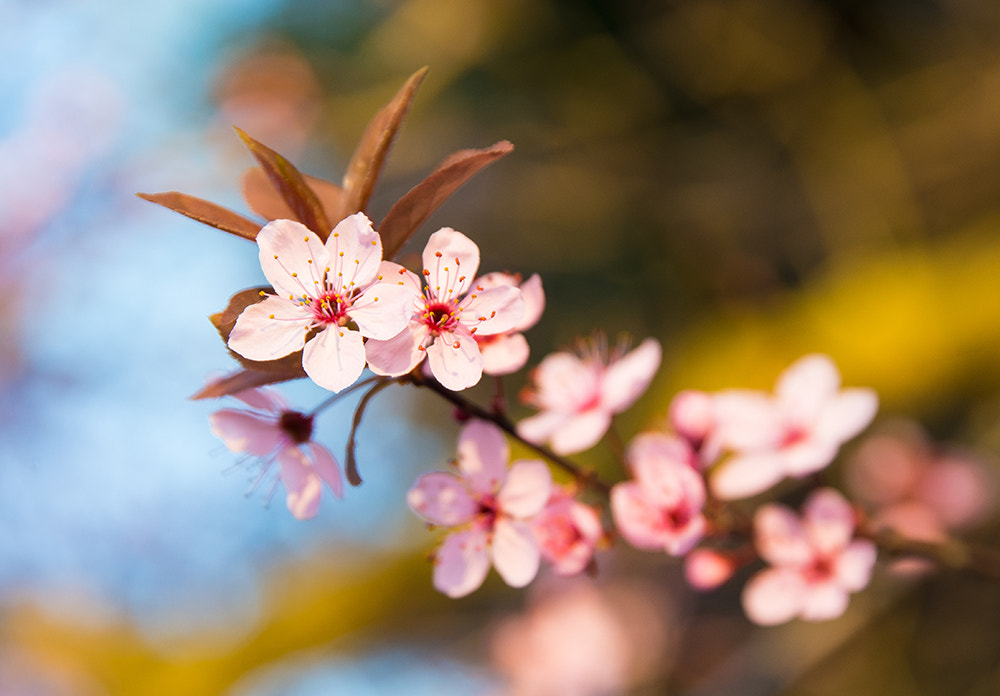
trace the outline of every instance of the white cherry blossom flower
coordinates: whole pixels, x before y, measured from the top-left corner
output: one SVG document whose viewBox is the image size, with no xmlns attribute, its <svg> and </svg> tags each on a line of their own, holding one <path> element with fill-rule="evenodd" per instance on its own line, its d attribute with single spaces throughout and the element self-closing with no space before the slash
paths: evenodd
<svg viewBox="0 0 1000 696">
<path fill-rule="evenodd" d="M 267 224 L 257 235 L 262 271 L 277 293 L 247 307 L 238 318 L 228 340 L 229 348 L 251 360 L 273 360 L 303 349 L 302 365 L 307 375 L 321 387 L 338 392 L 354 383 L 363 371 L 366 362 L 363 338 L 388 339 L 402 331 L 409 317 L 411 295 L 398 285 L 381 282 L 379 272 L 382 261 L 381 241 L 365 214 L 356 213 L 338 223 L 324 245 L 317 235 L 300 223 L 289 220 L 276 220 Z"/>
</svg>

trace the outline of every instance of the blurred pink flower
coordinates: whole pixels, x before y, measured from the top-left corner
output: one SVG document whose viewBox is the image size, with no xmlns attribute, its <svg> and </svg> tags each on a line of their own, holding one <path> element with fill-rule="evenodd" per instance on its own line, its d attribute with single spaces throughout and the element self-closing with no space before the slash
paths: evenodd
<svg viewBox="0 0 1000 696">
<path fill-rule="evenodd" d="M 634 546 L 643 549 L 662 549 L 672 555 L 684 555 L 704 536 L 707 524 L 702 511 L 705 501 L 705 490 L 702 478 L 692 466 L 694 456 L 685 440 L 658 433 L 645 433 L 637 436 L 630 444 L 626 458 L 636 479 L 615 485 L 611 492 L 611 507 L 616 526 L 623 537 Z"/>
<path fill-rule="evenodd" d="M 549 497 L 552 484 L 551 474 L 545 463 L 539 460 L 521 460 L 513 462 L 508 470 L 509 449 L 505 436 L 495 425 L 481 421 L 471 421 L 462 429 L 458 443 L 458 475 L 440 471 L 423 475 L 409 491 L 407 499 L 411 508 L 432 525 L 458 528 L 447 535 L 435 555 L 434 587 L 451 597 L 468 595 L 482 584 L 492 563 L 507 584 L 518 588 L 528 584 L 537 574 L 540 561 L 540 550 L 530 524 L 531 519 L 541 511 Z"/>
<path fill-rule="evenodd" d="M 676 433 L 687 440 L 695 450 L 700 449 L 709 437 L 715 426 L 715 419 L 712 395 L 702 391 L 692 390 L 683 390 L 676 395 L 671 402 L 669 409 L 669 419 L 672 427 Z"/>
<path fill-rule="evenodd" d="M 722 585 L 732 577 L 738 566 L 732 556 L 713 549 L 699 548 L 691 551 L 684 557 L 684 571 L 687 582 L 695 589 L 705 591 L 714 589 Z"/>
<path fill-rule="evenodd" d="M 385 277 L 398 276 L 398 286 L 409 288 L 412 300 L 408 323 L 403 331 L 387 340 L 370 340 L 367 345 L 369 367 L 378 374 L 396 376 L 410 372 L 427 356 L 431 372 L 442 385 L 451 390 L 463 390 L 478 383 L 483 373 L 484 360 L 475 336 L 502 333 L 517 325 L 524 313 L 524 300 L 520 291 L 511 285 L 488 287 L 473 282 L 481 258 L 478 246 L 463 234 L 450 228 L 442 228 L 430 236 L 423 253 L 424 275 L 428 283 L 423 292 L 417 275 L 393 263 Z"/>
<path fill-rule="evenodd" d="M 758 509 L 754 518 L 755 544 L 759 553 L 772 567 L 759 572 L 747 583 L 742 596 L 744 609 L 751 621 L 763 625 L 781 624 L 796 617 L 811 621 L 829 620 L 840 616 L 846 610 L 849 594 L 860 590 L 868 584 L 876 556 L 876 547 L 870 540 L 853 538 L 856 524 L 854 511 L 841 494 L 829 488 L 815 490 L 805 502 L 801 518 L 783 504 L 766 504 Z"/>
<path fill-rule="evenodd" d="M 531 522 L 543 558 L 552 565 L 556 573 L 563 575 L 572 575 L 583 571 L 590 562 L 596 547 L 603 537 L 603 529 L 597 512 L 591 507 L 574 499 L 571 494 L 561 487 L 553 487 L 550 497 L 544 508 Z"/>
<path fill-rule="evenodd" d="M 533 371 L 534 388 L 524 390 L 523 401 L 539 408 L 541 412 L 518 423 L 517 432 L 528 441 L 538 444 L 548 442 L 556 454 L 567 455 L 589 449 L 602 438 L 610 426 L 613 415 L 630 407 L 648 387 L 660 363 L 661 347 L 655 339 L 647 339 L 632 351 L 617 350 L 609 357 L 599 337 L 584 345 L 579 356 L 565 351 L 548 355 Z"/>
<path fill-rule="evenodd" d="M 338 392 L 354 383 L 366 365 L 363 337 L 390 338 L 403 330 L 409 317 L 410 293 L 398 285 L 380 282 L 381 241 L 364 213 L 356 213 L 338 223 L 324 245 L 317 235 L 300 223 L 289 220 L 276 220 L 269 223 L 258 233 L 259 257 L 264 274 L 277 292 L 243 310 L 230 334 L 228 344 L 231 349 L 250 360 L 275 360 L 303 348 L 302 365 L 307 375 L 321 387 Z M 352 321 L 359 329 L 349 328 Z"/>
<path fill-rule="evenodd" d="M 272 462 L 277 461 L 280 468 L 280 478 L 287 491 L 287 507 L 297 519 L 307 519 L 316 515 L 324 482 L 337 498 L 343 497 L 343 486 L 339 466 L 327 449 L 311 440 L 313 417 L 287 408 L 276 392 L 263 389 L 252 389 L 233 395 L 251 409 L 222 409 L 209 416 L 212 431 L 232 451 L 260 458 L 262 468 L 258 482 L 268 473 Z"/>
<path fill-rule="evenodd" d="M 713 494 L 725 500 L 748 497 L 768 489 L 786 476 L 803 477 L 822 469 L 831 463 L 843 443 L 860 433 L 874 418 L 878 405 L 878 396 L 872 389 L 862 388 L 840 389 L 840 375 L 833 361 L 827 355 L 804 356 L 783 372 L 777 383 L 774 396 L 746 390 L 730 390 L 714 394 L 713 405 L 715 428 L 710 436 L 715 442 L 714 447 L 735 452 L 712 472 L 710 483 Z"/>
<path fill-rule="evenodd" d="M 485 374 L 498 376 L 512 373 L 522 368 L 527 362 L 530 351 L 529 346 L 522 332 L 532 327 L 539 321 L 545 306 L 545 297 L 540 277 L 536 273 L 522 283 L 519 276 L 496 272 L 487 274 L 476 280 L 475 285 L 488 289 L 501 286 L 517 287 L 521 292 L 524 299 L 524 316 L 512 327 L 506 331 L 489 335 L 474 334 L 483 358 L 483 370 Z"/>
</svg>

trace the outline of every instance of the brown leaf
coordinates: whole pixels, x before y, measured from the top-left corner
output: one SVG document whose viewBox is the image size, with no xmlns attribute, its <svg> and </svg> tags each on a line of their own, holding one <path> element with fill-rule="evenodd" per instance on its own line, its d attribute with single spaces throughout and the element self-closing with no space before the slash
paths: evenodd
<svg viewBox="0 0 1000 696">
<path fill-rule="evenodd" d="M 425 179 L 410 190 L 394 204 L 378 228 L 382 240 L 384 258 L 389 259 L 396 255 L 405 243 L 439 205 L 482 168 L 511 152 L 514 146 L 508 141 L 501 141 L 487 148 L 462 150 L 449 156 Z"/>
<path fill-rule="evenodd" d="M 191 396 L 191 400 L 197 400 L 211 398 L 217 398 L 238 393 L 250 389 L 287 380 L 280 376 L 247 370 L 242 370 L 212 382 Z"/>
<path fill-rule="evenodd" d="M 365 209 L 393 140 L 413 98 L 428 70 L 426 66 L 413 74 L 391 100 L 375 115 L 366 128 L 349 164 L 343 180 L 345 196 L 338 220 Z"/>
<path fill-rule="evenodd" d="M 244 199 L 252 210 L 268 220 L 285 219 L 297 219 L 294 212 L 287 204 L 282 196 L 273 186 L 264 170 L 259 167 L 251 167 L 245 171 L 241 179 L 241 187 Z M 313 191 L 319 200 L 328 221 L 339 220 L 338 215 L 342 205 L 343 191 L 339 186 L 322 179 L 305 175 L 305 182 Z"/>
<path fill-rule="evenodd" d="M 230 210 L 199 198 L 182 193 L 172 191 L 153 194 L 139 193 L 135 194 L 140 198 L 163 206 L 181 214 L 208 225 L 251 241 L 256 241 L 256 237 L 261 228 L 261 224 Z"/>
<path fill-rule="evenodd" d="M 250 360 L 230 349 L 231 355 L 249 370 L 275 377 L 274 381 L 283 381 L 307 376 L 301 366 L 301 350 L 278 359 L 269 361 L 258 361 Z M 226 308 L 221 312 L 211 315 L 209 318 L 219 333 L 224 343 L 228 343 L 229 336 L 239 316 L 245 308 L 262 300 L 264 288 L 251 288 L 239 292 L 232 296 Z"/>
<path fill-rule="evenodd" d="M 239 128 L 234 128 L 255 157 L 271 183 L 294 214 L 294 218 L 318 234 L 324 241 L 332 230 L 317 194 L 307 184 L 302 174 L 284 157 L 252 138 Z"/>
</svg>

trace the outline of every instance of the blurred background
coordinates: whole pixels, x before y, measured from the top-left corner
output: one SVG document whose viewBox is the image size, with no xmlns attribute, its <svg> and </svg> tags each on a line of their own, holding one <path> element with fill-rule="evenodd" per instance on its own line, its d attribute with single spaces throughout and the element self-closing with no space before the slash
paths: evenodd
<svg viewBox="0 0 1000 696">
<path fill-rule="evenodd" d="M 707 596 L 686 589 L 676 560 L 621 548 L 599 555 L 597 577 L 566 584 L 543 576 L 527 591 L 511 591 L 493 575 L 475 595 L 455 602 L 433 592 L 426 555 L 438 538 L 405 509 L 405 491 L 417 475 L 451 458 L 457 428 L 434 396 L 400 391 L 375 400 L 358 435 L 363 484 L 301 523 L 262 491 L 248 496 L 249 473 L 208 431 L 207 415 L 220 404 L 187 401 L 208 379 L 235 368 L 205 316 L 222 309 L 233 292 L 262 282 L 255 246 L 135 198 L 133 193 L 181 190 L 246 212 L 237 180 L 252 160 L 230 128 L 236 124 L 316 176 L 338 180 L 368 119 L 420 66 L 431 66 L 370 205 L 375 220 L 451 151 L 510 139 L 516 151 L 475 178 L 436 213 L 409 246 L 416 253 L 432 230 L 448 224 L 472 236 L 483 248 L 483 269 L 542 274 L 549 302 L 544 320 L 529 334 L 535 361 L 595 329 L 657 337 L 665 346 L 664 368 L 647 396 L 621 420 L 623 435 L 662 421 L 678 388 L 770 387 L 780 370 L 807 351 L 830 353 L 850 384 L 876 387 L 883 406 L 873 431 L 909 472 L 957 456 L 995 483 L 1000 443 L 1000 4 L 983 0 L 326 0 L 171 0 L 154 4 L 107 0 L 0 0 L 0 287 L 0 694 L 617 694 L 1000 694 L 1000 585 L 979 578 L 881 566 L 840 621 L 757 629 L 742 616 L 738 594 L 748 572 Z M 994 496 L 936 523 L 979 543 L 1000 545 Z M 854 482 L 857 497 L 874 506 L 906 492 L 865 497 L 865 467 L 885 456 L 853 443 L 830 471 L 830 482 Z M 348 399 L 318 417 L 318 439 L 340 453 L 354 406 Z M 309 410 L 325 395 L 301 381 L 282 388 L 291 404 Z M 613 473 L 606 449 L 596 448 L 580 461 Z M 506 380 L 512 396 L 525 383 L 523 372 Z"/>
</svg>

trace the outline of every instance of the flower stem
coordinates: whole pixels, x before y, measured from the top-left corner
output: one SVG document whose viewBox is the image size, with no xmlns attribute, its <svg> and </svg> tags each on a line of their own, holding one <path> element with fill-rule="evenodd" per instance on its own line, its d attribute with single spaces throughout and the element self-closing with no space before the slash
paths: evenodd
<svg viewBox="0 0 1000 696">
<path fill-rule="evenodd" d="M 578 485 L 590 487 L 607 495 L 610 491 L 610 485 L 600 480 L 594 472 L 584 470 L 569 460 L 553 452 L 547 447 L 527 441 L 517 433 L 516 427 L 504 414 L 490 411 L 470 401 L 457 392 L 449 390 L 435 380 L 429 380 L 418 374 L 411 374 L 406 378 L 418 387 L 426 387 L 461 410 L 476 418 L 491 422 L 517 441 L 541 455 L 574 477 Z"/>
<path fill-rule="evenodd" d="M 344 390 L 331 396 L 322 402 L 306 414 L 308 416 L 313 416 L 332 405 L 341 398 L 345 397 L 354 392 L 385 378 L 377 376 L 374 376 L 356 383 Z"/>
</svg>

